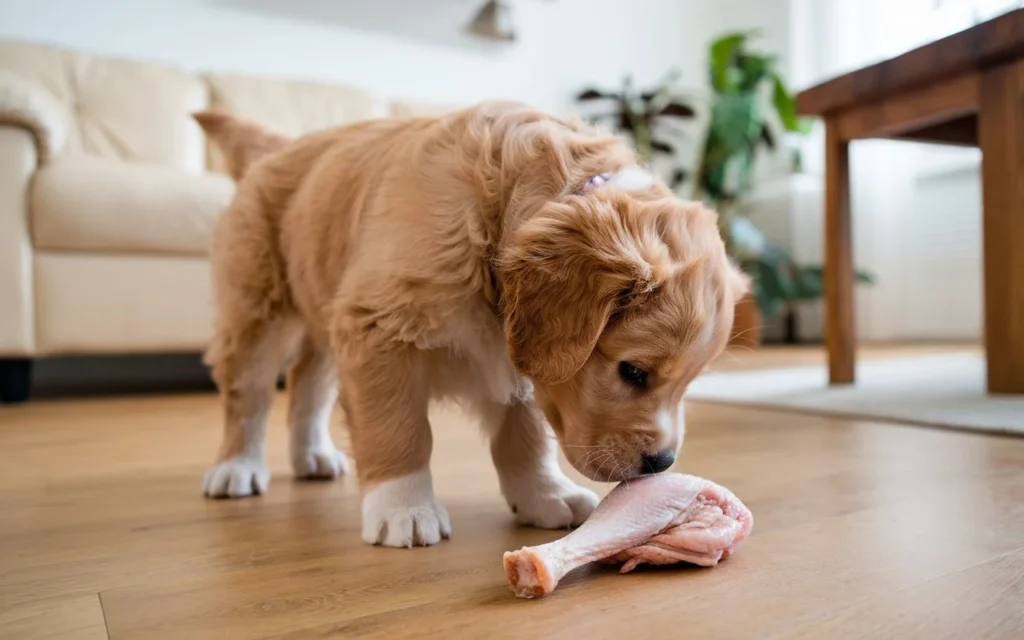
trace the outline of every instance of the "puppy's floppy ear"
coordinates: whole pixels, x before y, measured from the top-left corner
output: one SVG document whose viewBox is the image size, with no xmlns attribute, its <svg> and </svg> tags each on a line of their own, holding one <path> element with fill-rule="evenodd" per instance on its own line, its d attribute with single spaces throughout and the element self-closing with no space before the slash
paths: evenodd
<svg viewBox="0 0 1024 640">
<path fill-rule="evenodd" d="M 612 211 L 582 211 L 570 205 L 550 204 L 543 211 L 518 229 L 499 260 L 498 269 L 501 282 L 505 330 L 511 358 L 519 371 L 537 380 L 551 384 L 563 382 L 581 368 L 588 358 L 618 303 L 649 293 L 657 287 L 652 266 L 643 259 L 635 238 Z"/>
</svg>

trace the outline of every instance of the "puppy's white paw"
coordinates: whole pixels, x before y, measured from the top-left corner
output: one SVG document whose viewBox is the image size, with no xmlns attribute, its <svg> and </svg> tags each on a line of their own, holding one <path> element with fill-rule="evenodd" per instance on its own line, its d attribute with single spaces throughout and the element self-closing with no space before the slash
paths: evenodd
<svg viewBox="0 0 1024 640">
<path fill-rule="evenodd" d="M 450 537 L 451 529 L 449 514 L 437 501 L 434 495 L 429 470 L 423 470 L 403 477 L 386 481 L 378 485 L 366 494 L 363 500 L 362 527 L 362 538 L 366 543 L 394 547 L 428 546 Z"/>
<path fill-rule="evenodd" d="M 294 474 L 298 479 L 334 479 L 349 472 L 349 463 L 346 455 L 331 445 L 326 447 L 309 448 L 293 452 L 291 461 Z"/>
<path fill-rule="evenodd" d="M 581 525 L 598 505 L 599 498 L 593 491 L 579 486 L 559 472 L 558 476 L 546 474 L 529 480 L 523 480 L 509 484 L 516 485 L 507 488 L 505 495 L 518 523 L 548 529 L 558 529 Z"/>
<path fill-rule="evenodd" d="M 261 459 L 239 455 L 222 461 L 209 469 L 204 476 L 203 485 L 204 494 L 209 497 L 218 498 L 239 498 L 266 493 L 269 484 L 270 474 L 265 462 Z"/>
</svg>

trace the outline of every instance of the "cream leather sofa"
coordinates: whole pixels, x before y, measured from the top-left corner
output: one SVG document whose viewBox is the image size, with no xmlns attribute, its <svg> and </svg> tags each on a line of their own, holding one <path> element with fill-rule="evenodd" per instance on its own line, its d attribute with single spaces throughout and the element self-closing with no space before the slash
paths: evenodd
<svg viewBox="0 0 1024 640">
<path fill-rule="evenodd" d="M 210 334 L 212 313 L 207 253 L 209 234 L 219 212 L 230 199 L 234 189 L 189 113 L 210 108 L 231 111 L 292 135 L 347 122 L 391 114 L 404 115 L 443 108 L 389 101 L 354 88 L 215 73 L 197 74 L 146 62 L 105 58 L 34 44 L 0 41 L 0 394 L 5 402 L 25 399 L 33 359 L 63 355 L 195 352 L 203 349 Z"/>
</svg>

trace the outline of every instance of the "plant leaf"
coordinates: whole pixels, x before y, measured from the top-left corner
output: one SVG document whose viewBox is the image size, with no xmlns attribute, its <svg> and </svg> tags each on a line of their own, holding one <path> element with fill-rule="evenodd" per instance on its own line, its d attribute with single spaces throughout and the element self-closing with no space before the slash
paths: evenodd
<svg viewBox="0 0 1024 640">
<path fill-rule="evenodd" d="M 689 177 L 689 171 L 684 168 L 678 168 L 673 171 L 670 180 L 670 187 L 674 190 L 676 189 L 687 181 Z"/>
<path fill-rule="evenodd" d="M 822 265 L 802 266 L 797 271 L 798 299 L 806 301 L 821 299 L 824 295 L 824 269 Z M 867 284 L 874 284 L 875 280 L 873 275 L 863 270 L 855 270 L 855 282 Z"/>
<path fill-rule="evenodd" d="M 776 147 L 776 143 L 774 137 L 769 128 L 767 124 L 762 124 L 760 138 L 769 149 L 774 150 Z"/>
<path fill-rule="evenodd" d="M 783 304 L 782 300 L 777 296 L 772 294 L 765 285 L 764 281 L 758 276 L 756 268 L 749 265 L 744 269 L 752 278 L 752 293 L 756 303 L 762 314 L 765 321 L 775 317 L 780 310 Z"/>
<path fill-rule="evenodd" d="M 730 81 L 729 70 L 737 53 L 751 37 L 755 35 L 756 31 L 731 33 L 723 36 L 716 40 L 710 45 L 709 58 L 711 81 L 712 87 L 719 92 L 730 92 L 735 88 Z"/>
<path fill-rule="evenodd" d="M 780 74 L 773 74 L 773 100 L 774 106 L 783 124 L 788 131 L 796 132 L 805 134 L 810 132 L 811 128 L 810 122 L 800 119 L 797 114 L 795 97 L 789 92 Z"/>
<path fill-rule="evenodd" d="M 651 140 L 650 145 L 652 150 L 667 154 L 674 155 L 676 151 L 674 147 L 670 144 L 663 141 L 655 140 Z"/>
<path fill-rule="evenodd" d="M 875 280 L 874 275 L 870 273 L 862 270 L 857 270 L 855 273 L 855 278 L 856 282 L 867 284 L 874 284 Z"/>
<path fill-rule="evenodd" d="M 587 89 L 583 91 L 576 97 L 577 101 L 586 101 L 604 99 L 615 99 L 619 97 L 614 94 L 605 93 L 595 89 Z"/>
<path fill-rule="evenodd" d="M 738 88 L 740 92 L 756 92 L 762 81 L 773 75 L 776 62 L 776 57 L 756 54 L 740 53 L 736 58 L 736 67 L 740 72 L 737 77 L 739 82 Z"/>
<path fill-rule="evenodd" d="M 720 145 L 723 159 L 745 151 L 759 138 L 761 122 L 758 117 L 757 96 L 752 94 L 730 94 L 719 96 L 713 103 L 710 126 L 709 144 Z"/>
<path fill-rule="evenodd" d="M 767 243 L 758 256 L 743 262 L 744 270 L 750 273 L 759 290 L 759 304 L 764 304 L 763 311 L 766 315 L 773 315 L 778 308 L 800 299 L 800 286 L 796 277 L 797 270 L 787 251 L 778 245 Z"/>
<path fill-rule="evenodd" d="M 772 298 L 765 302 L 763 307 L 761 305 L 762 316 L 764 320 L 769 321 L 775 318 L 779 314 L 783 307 L 783 303 L 777 299 Z"/>
<path fill-rule="evenodd" d="M 780 267 L 785 266 L 794 267 L 794 262 L 788 251 L 779 245 L 771 243 L 766 240 L 766 245 L 762 253 L 764 259 L 772 264 Z"/>
<path fill-rule="evenodd" d="M 797 299 L 803 301 L 819 300 L 824 294 L 823 273 L 821 267 L 802 267 L 797 270 L 795 281 L 797 285 Z"/>
<path fill-rule="evenodd" d="M 629 111 L 624 109 L 617 114 L 618 121 L 618 127 L 623 131 L 629 132 L 631 134 L 635 132 L 634 120 Z"/>
<path fill-rule="evenodd" d="M 776 299 L 783 300 L 790 298 L 789 292 L 787 290 L 780 277 L 780 271 L 776 270 L 773 266 L 768 264 L 763 261 L 757 261 L 757 277 L 762 286 L 765 288 L 767 294 Z"/>
<path fill-rule="evenodd" d="M 677 102 L 670 102 L 663 107 L 659 112 L 659 115 L 686 118 L 693 118 L 696 114 L 694 109 L 688 105 Z"/>
</svg>

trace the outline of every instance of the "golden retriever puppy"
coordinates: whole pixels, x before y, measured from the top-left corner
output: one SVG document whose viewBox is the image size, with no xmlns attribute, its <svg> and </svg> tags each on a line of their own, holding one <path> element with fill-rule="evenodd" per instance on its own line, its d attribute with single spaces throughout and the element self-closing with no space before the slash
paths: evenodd
<svg viewBox="0 0 1024 640">
<path fill-rule="evenodd" d="M 206 357 L 225 403 L 225 435 L 219 458 L 203 479 L 207 496 L 238 497 L 266 491 L 269 479 L 263 452 L 267 417 L 279 371 L 289 366 L 291 461 L 299 477 L 335 477 L 348 467 L 329 435 L 330 413 L 340 391 L 363 495 L 362 535 L 366 542 L 398 547 L 435 544 L 450 534 L 450 518 L 433 493 L 429 464 L 433 442 L 427 408 L 431 399 L 455 398 L 478 415 L 485 428 L 504 497 L 519 522 L 554 529 L 582 523 L 598 502 L 594 493 L 573 483 L 558 467 L 556 438 L 571 465 L 590 479 L 616 481 L 665 470 L 673 464 L 685 432 L 682 398 L 688 384 L 727 344 L 735 303 L 747 290 L 747 280 L 728 261 L 713 211 L 682 200 L 638 167 L 635 155 L 614 136 L 513 103 L 499 101 L 441 117 L 369 121 L 288 140 L 221 113 L 195 116 L 226 157 L 239 190 L 218 224 L 212 248 L 216 306 L 215 336 Z"/>
</svg>

